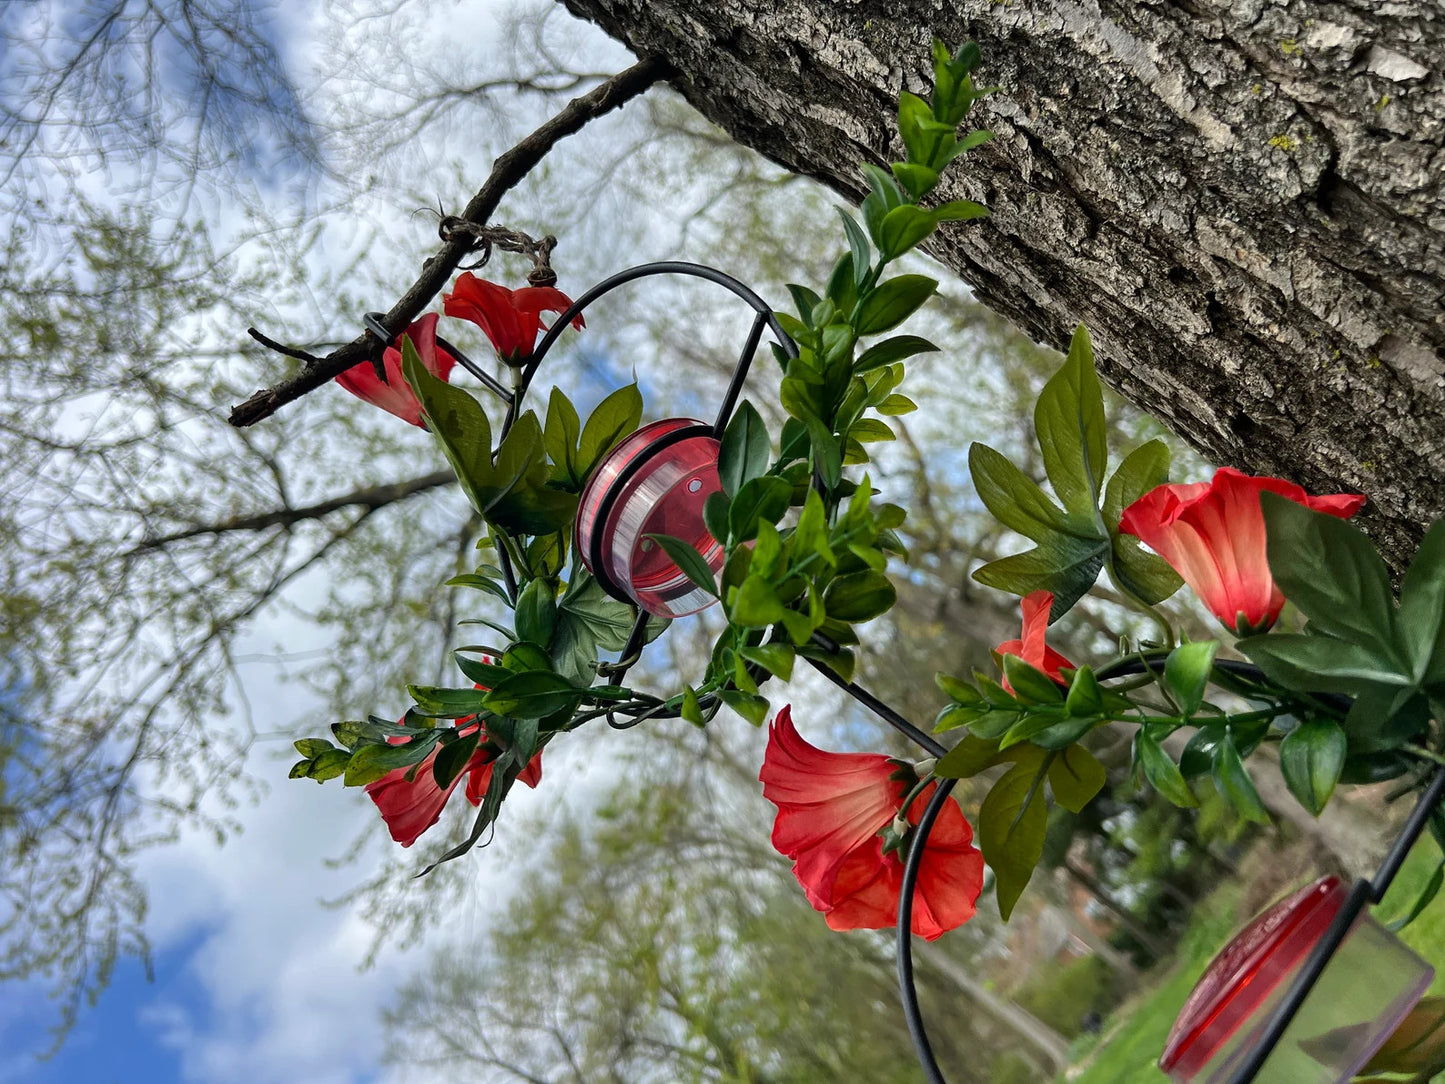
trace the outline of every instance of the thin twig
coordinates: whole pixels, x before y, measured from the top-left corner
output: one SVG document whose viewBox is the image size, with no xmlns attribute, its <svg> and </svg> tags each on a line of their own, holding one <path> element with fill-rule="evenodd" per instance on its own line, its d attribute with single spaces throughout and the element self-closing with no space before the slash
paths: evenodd
<svg viewBox="0 0 1445 1084">
<path fill-rule="evenodd" d="M 490 175 L 459 217 L 464 221 L 484 226 L 506 193 L 528 175 L 559 140 L 580 130 L 590 121 L 629 101 L 658 81 L 672 76 L 676 69 L 663 58 L 647 58 L 625 70 L 588 93 L 572 100 L 565 108 L 497 159 Z M 309 361 L 301 372 L 269 388 L 260 390 L 233 409 L 229 421 L 235 427 L 246 427 L 272 415 L 277 409 L 319 387 L 357 363 L 368 360 L 376 340 L 368 332 L 320 359 Z M 394 335 L 409 326 L 447 281 L 472 248 L 472 237 L 459 234 L 425 263 L 418 279 L 386 314 L 382 322 Z M 274 345 L 253 330 L 251 335 L 293 357 L 296 352 Z"/>
</svg>

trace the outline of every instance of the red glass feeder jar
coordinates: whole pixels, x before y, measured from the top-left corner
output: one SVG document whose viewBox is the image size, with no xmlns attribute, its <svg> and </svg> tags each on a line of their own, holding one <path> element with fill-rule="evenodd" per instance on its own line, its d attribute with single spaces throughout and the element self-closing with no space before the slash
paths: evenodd
<svg viewBox="0 0 1445 1084">
<path fill-rule="evenodd" d="M 1273 1012 L 1346 901 L 1347 889 L 1336 877 L 1326 877 L 1288 896 L 1261 914 L 1216 956 L 1188 998 L 1169 1036 L 1159 1066 L 1179 1084 L 1214 1084 L 1229 1079 L 1261 1036 Z M 1336 1084 L 1350 1080 L 1396 1028 L 1429 987 L 1435 970 L 1364 912 L 1360 914 L 1262 1068 L 1258 1080 L 1292 1084 Z"/>
<path fill-rule="evenodd" d="M 717 467 L 720 446 L 712 427 L 693 418 L 656 421 L 640 428 L 615 447 L 594 470 L 581 495 L 575 531 L 576 546 L 587 568 L 612 595 L 630 599 L 646 612 L 669 619 L 701 611 L 717 599 L 693 584 L 660 545 L 647 535 L 661 534 L 683 539 L 699 551 L 714 575 L 721 569 L 726 553 L 704 526 L 703 506 L 708 496 L 721 489 Z"/>
</svg>

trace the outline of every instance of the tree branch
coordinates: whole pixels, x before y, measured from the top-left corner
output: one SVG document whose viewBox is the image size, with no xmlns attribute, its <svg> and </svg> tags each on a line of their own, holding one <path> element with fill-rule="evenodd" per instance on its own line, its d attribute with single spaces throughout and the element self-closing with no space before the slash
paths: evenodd
<svg viewBox="0 0 1445 1084">
<path fill-rule="evenodd" d="M 559 140 L 578 131 L 591 121 L 624 104 L 659 80 L 671 77 L 675 70 L 669 61 L 658 57 L 644 59 L 587 93 L 569 102 L 561 111 L 497 159 L 490 175 L 459 217 L 482 227 L 495 211 L 503 196 L 532 171 Z M 235 427 L 247 427 L 273 414 L 280 407 L 321 386 L 355 364 L 368 360 L 379 344 L 369 332 L 304 367 L 299 373 L 255 394 L 233 409 L 229 421 Z M 457 266 L 472 250 L 469 237 L 457 237 L 443 245 L 439 253 L 425 262 L 421 275 L 381 320 L 393 336 L 408 326 L 444 285 Z"/>
<path fill-rule="evenodd" d="M 319 518 L 348 507 L 361 507 L 372 511 L 398 500 L 445 485 L 454 480 L 455 474 L 449 469 L 435 472 L 405 481 L 368 487 L 299 508 L 284 508 L 210 524 L 201 524 L 179 531 L 144 539 L 123 555 L 128 558 L 139 553 L 165 547 L 172 543 L 206 535 L 216 535 L 241 531 L 256 531 L 275 526 L 291 526 L 302 521 Z"/>
</svg>

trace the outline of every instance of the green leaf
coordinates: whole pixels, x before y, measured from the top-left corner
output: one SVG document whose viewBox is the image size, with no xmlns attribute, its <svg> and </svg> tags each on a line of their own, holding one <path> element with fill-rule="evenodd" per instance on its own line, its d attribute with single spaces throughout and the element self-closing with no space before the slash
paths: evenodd
<svg viewBox="0 0 1445 1084">
<path fill-rule="evenodd" d="M 748 480 L 739 489 L 730 506 L 728 515 L 729 531 L 734 542 L 744 542 L 756 538 L 758 522 L 764 520 L 775 525 L 788 510 L 792 496 L 792 485 L 784 479 L 776 476 L 765 476 Z"/>
<path fill-rule="evenodd" d="M 856 284 L 861 285 L 868 275 L 871 265 L 871 249 L 866 234 L 849 212 L 841 207 L 837 209 L 843 222 L 852 257 L 853 269 Z"/>
<path fill-rule="evenodd" d="M 797 651 L 792 644 L 785 642 L 772 642 L 766 644 L 744 647 L 739 650 L 739 654 L 745 659 L 757 663 L 786 682 L 791 678 Z"/>
<path fill-rule="evenodd" d="M 394 769 L 408 767 L 424 759 L 439 740 L 441 731 L 422 732 L 405 745 L 381 744 L 365 744 L 352 753 L 344 772 L 344 786 L 361 786 L 380 779 Z"/>
<path fill-rule="evenodd" d="M 935 229 L 938 221 L 933 214 L 911 204 L 905 204 L 888 212 L 881 222 L 879 229 L 881 255 L 888 260 L 895 259 L 912 249 Z"/>
<path fill-rule="evenodd" d="M 1027 704 L 1064 704 L 1064 693 L 1053 679 L 1015 654 L 1003 654 L 1001 663 L 1004 674 L 1017 699 Z"/>
<path fill-rule="evenodd" d="M 305 777 L 321 782 L 344 775 L 353 754 L 349 750 L 333 749 L 321 753 L 308 762 L 304 773 Z"/>
<path fill-rule="evenodd" d="M 550 582 L 540 578 L 530 581 L 520 594 L 515 613 L 515 620 L 518 639 L 532 642 L 545 646 L 549 645 L 557 623 L 557 611 L 554 590 Z"/>
<path fill-rule="evenodd" d="M 592 575 L 581 570 L 559 604 L 562 614 L 581 624 L 595 641 L 596 646 L 604 650 L 621 650 L 626 644 L 635 621 L 631 608 L 624 603 L 608 596 Z"/>
<path fill-rule="evenodd" d="M 824 594 L 824 602 L 829 618 L 852 623 L 869 620 L 888 611 L 897 600 L 896 590 L 885 574 L 871 570 L 836 577 L 829 585 Z"/>
<path fill-rule="evenodd" d="M 580 419 L 574 406 L 562 391 L 554 386 L 550 394 L 544 429 L 544 441 L 547 454 L 558 469 L 556 476 L 571 486 L 580 486 L 583 479 L 578 469 L 578 444 L 580 436 Z"/>
<path fill-rule="evenodd" d="M 1164 684 L 1184 717 L 1192 716 L 1199 710 L 1211 676 L 1215 655 L 1219 647 L 1218 642 L 1210 640 L 1183 644 L 1173 650 L 1165 661 Z"/>
<path fill-rule="evenodd" d="M 1410 675 L 1398 672 L 1390 660 L 1381 658 L 1368 647 L 1326 635 L 1270 633 L 1246 638 L 1237 642 L 1237 647 L 1273 681 L 1295 691 L 1312 692 L 1339 692 L 1356 696 L 1377 685 L 1407 687 L 1414 685 Z"/>
<path fill-rule="evenodd" d="M 1069 715 L 1079 717 L 1096 717 L 1104 714 L 1104 704 L 1099 684 L 1091 668 L 1086 665 L 1078 668 L 1072 676 L 1066 699 L 1066 707 Z"/>
<path fill-rule="evenodd" d="M 617 444 L 636 429 L 641 419 L 643 405 L 640 391 L 635 383 L 619 389 L 603 399 L 587 420 L 581 432 L 577 464 L 578 473 L 584 478 L 591 473 L 600 459 Z"/>
<path fill-rule="evenodd" d="M 979 815 L 979 842 L 984 858 L 995 874 L 998 906 L 1002 917 L 1007 921 L 1042 855 L 1047 818 L 1042 784 L 1046 770 L 1040 763 L 1026 761 L 1015 765 L 998 780 L 982 803 Z"/>
<path fill-rule="evenodd" d="M 702 727 L 706 725 L 706 717 L 702 709 L 696 693 L 691 686 L 685 685 L 683 691 L 680 712 L 682 718 L 696 726 Z"/>
<path fill-rule="evenodd" d="M 408 685 L 408 690 L 420 711 L 429 716 L 445 718 L 458 718 L 482 711 L 485 692 L 474 689 L 458 689 L 428 686 Z"/>
<path fill-rule="evenodd" d="M 1081 745 L 1075 744 L 1066 747 L 1049 761 L 1048 778 L 1055 800 L 1066 809 L 1077 814 L 1101 791 L 1107 782 L 1107 772 L 1095 756 Z"/>
<path fill-rule="evenodd" d="M 464 493 L 477 511 L 484 514 L 489 502 L 484 492 L 492 477 L 491 438 L 490 423 L 480 403 L 461 387 L 453 386 L 433 375 L 422 363 L 409 337 L 402 339 L 403 374 L 420 401 L 430 430 L 441 445 Z"/>
<path fill-rule="evenodd" d="M 973 579 L 982 584 L 1023 596 L 1040 589 L 1049 590 L 1055 597 L 1052 613 L 1061 616 L 1092 588 L 1103 565 L 1108 541 L 1101 539 L 1086 539 L 1054 533 L 1033 549 L 985 564 L 973 573 Z"/>
<path fill-rule="evenodd" d="M 1261 824 L 1270 824 L 1269 816 L 1235 746 L 1230 727 L 1226 727 L 1222 739 L 1214 748 L 1212 767 L 1213 777 L 1216 788 L 1225 801 L 1246 819 Z"/>
<path fill-rule="evenodd" d="M 1141 726 L 1135 733 L 1134 755 L 1151 787 L 1175 806 L 1186 808 L 1197 807 L 1198 802 L 1179 768 L 1159 744 L 1146 727 Z"/>
<path fill-rule="evenodd" d="M 716 693 L 722 702 L 754 726 L 761 726 L 766 719 L 770 705 L 768 700 L 760 695 L 728 689 L 724 689 Z"/>
<path fill-rule="evenodd" d="M 951 221 L 968 221 L 984 217 L 989 214 L 988 208 L 980 204 L 966 200 L 956 200 L 942 204 L 933 210 L 933 215 L 938 222 Z M 980 133 L 970 133 L 975 136 Z"/>
<path fill-rule="evenodd" d="M 1057 373 L 1046 384 L 1035 407 L 1035 427 L 1046 473 L 1057 495 L 1067 510 L 1093 515 L 1102 489 L 1107 463 L 1107 434 L 1101 389 L 1095 370 L 1091 342 L 1086 328 L 1081 324 L 1076 330 L 1066 360 Z"/>
<path fill-rule="evenodd" d="M 1325 719 L 1305 721 L 1284 737 L 1279 752 L 1281 773 L 1291 792 L 1312 815 L 1318 816 L 1326 806 L 1340 776 L 1345 760 L 1347 745 L 1345 733 L 1336 722 Z"/>
<path fill-rule="evenodd" d="M 914 412 L 918 409 L 917 404 L 907 396 L 900 394 L 893 394 L 886 397 L 875 409 L 881 414 L 887 416 L 899 416 Z"/>
<path fill-rule="evenodd" d="M 725 492 L 719 490 L 710 494 L 704 503 L 703 512 L 704 523 L 710 535 L 721 544 L 727 544 L 729 536 L 729 516 L 731 500 Z"/>
<path fill-rule="evenodd" d="M 989 512 L 1002 524 L 1036 541 L 1050 532 L 1074 533 L 1069 516 L 1052 501 L 1038 485 L 1003 455 L 987 445 L 975 441 L 970 445 L 968 462 L 975 489 Z M 1094 531 L 1088 530 L 1085 536 L 1096 537 Z"/>
<path fill-rule="evenodd" d="M 472 574 L 462 574 L 453 577 L 445 582 L 444 586 L 461 586 L 481 590 L 496 597 L 510 607 L 511 601 L 502 585 L 488 576 Z"/>
<path fill-rule="evenodd" d="M 525 670 L 511 675 L 487 693 L 483 705 L 485 709 L 500 715 L 522 718 L 538 719 L 561 711 L 574 709 L 581 700 L 582 692 L 561 675 L 546 670 Z"/>
<path fill-rule="evenodd" d="M 1402 645 L 1417 682 L 1445 686 L 1445 519 L 1441 519 L 1428 530 L 1401 583 L 1398 625 Z"/>
<path fill-rule="evenodd" d="M 903 322 L 933 295 L 937 288 L 937 281 L 921 275 L 910 274 L 897 276 L 880 284 L 860 304 L 854 325 L 858 335 L 876 334 L 892 329 Z"/>
<path fill-rule="evenodd" d="M 1382 659 L 1396 652 L 1396 622 L 1390 582 L 1384 563 L 1365 535 L 1359 529 L 1341 519 L 1309 508 L 1271 492 L 1260 494 L 1266 527 L 1269 565 L 1277 587 L 1309 618 L 1312 628 L 1374 649 Z"/>
<path fill-rule="evenodd" d="M 1433 996 L 1421 999 L 1361 1071 L 1365 1073 L 1385 1073 L 1416 1074 L 1418 1079 L 1427 1079 L 1445 1065 L 1445 997 Z"/>
<path fill-rule="evenodd" d="M 764 421 L 750 402 L 744 400 L 735 412 L 724 433 L 718 455 L 718 474 L 724 490 L 729 497 L 735 496 L 744 483 L 765 474 L 769 466 L 771 452 L 768 432 Z"/>
<path fill-rule="evenodd" d="M 1154 605 L 1175 593 L 1183 584 L 1182 578 L 1160 557 L 1145 550 L 1137 536 L 1119 532 L 1119 523 L 1124 509 L 1146 493 L 1169 480 L 1170 452 L 1164 442 L 1156 439 L 1141 445 L 1124 458 L 1106 486 L 1103 508 L 1104 522 L 1112 538 L 1109 570 L 1117 587 L 1148 605 Z"/>
<path fill-rule="evenodd" d="M 333 744 L 325 739 L 310 738 L 299 740 L 293 743 L 296 750 L 303 758 L 313 759 L 334 748 Z"/>
<path fill-rule="evenodd" d="M 888 425 L 880 420 L 871 418 L 863 418 L 853 423 L 849 428 L 849 437 L 862 442 L 882 442 L 896 439 L 894 432 Z"/>
<path fill-rule="evenodd" d="M 998 741 L 984 739 L 970 733 L 938 760 L 935 767 L 935 775 L 942 778 L 969 778 L 1009 758 L 999 752 Z"/>
<path fill-rule="evenodd" d="M 734 624 L 755 628 L 765 628 L 783 620 L 785 609 L 772 584 L 766 578 L 750 574 L 742 583 L 732 601 L 729 612 L 730 618 Z"/>
<path fill-rule="evenodd" d="M 860 374 L 871 371 L 921 353 L 936 352 L 939 348 L 927 340 L 912 334 L 891 337 L 873 345 L 858 358 L 854 365 L 854 372 Z"/>
<path fill-rule="evenodd" d="M 895 177 L 914 201 L 922 200 L 937 184 L 940 176 L 938 170 L 917 162 L 900 163 L 896 162 L 891 164 L 891 169 Z"/>
<path fill-rule="evenodd" d="M 1409 911 L 1400 917 L 1386 924 L 1386 928 L 1397 933 L 1414 921 L 1433 901 L 1445 883 L 1445 859 L 1442 859 Z"/>
<path fill-rule="evenodd" d="M 470 680 L 474 682 L 484 691 L 490 688 L 497 682 L 504 679 L 510 672 L 502 667 L 472 659 L 461 653 L 454 652 L 454 659 L 462 673 Z"/>
<path fill-rule="evenodd" d="M 720 597 L 713 572 L 707 561 L 693 545 L 681 539 L 666 534 L 648 534 L 644 536 L 659 545 L 687 578 L 693 584 L 714 597 Z"/>
<path fill-rule="evenodd" d="M 480 742 L 481 732 L 478 728 L 471 733 L 441 746 L 432 765 L 433 778 L 437 786 L 444 790 L 450 787 L 454 780 L 461 774 Z"/>
</svg>

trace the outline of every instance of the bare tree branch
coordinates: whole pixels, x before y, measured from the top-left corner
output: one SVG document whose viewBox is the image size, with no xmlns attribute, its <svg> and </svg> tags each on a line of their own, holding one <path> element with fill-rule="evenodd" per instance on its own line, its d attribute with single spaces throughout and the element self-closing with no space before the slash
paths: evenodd
<svg viewBox="0 0 1445 1084">
<path fill-rule="evenodd" d="M 561 111 L 498 158 L 489 177 L 461 214 L 462 220 L 484 226 L 504 195 L 534 169 L 559 140 L 582 129 L 586 124 L 629 101 L 674 71 L 670 63 L 660 58 L 646 58 L 586 94 L 574 99 Z M 233 426 L 246 427 L 272 415 L 278 408 L 318 388 L 357 363 L 367 360 L 381 344 L 368 332 L 304 368 L 300 373 L 254 395 L 234 408 L 229 419 Z M 422 274 L 384 317 L 382 322 L 393 335 L 408 326 L 444 285 L 457 266 L 472 250 L 468 239 L 454 239 L 424 264 Z"/>
</svg>

